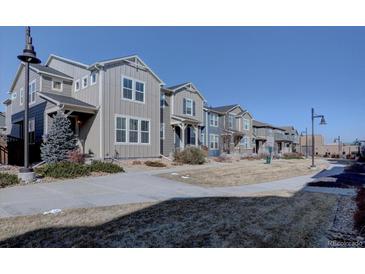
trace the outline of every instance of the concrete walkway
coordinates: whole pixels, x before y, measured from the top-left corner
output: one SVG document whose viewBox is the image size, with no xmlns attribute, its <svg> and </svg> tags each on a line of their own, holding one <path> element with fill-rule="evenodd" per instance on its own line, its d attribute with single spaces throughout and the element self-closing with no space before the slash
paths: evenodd
<svg viewBox="0 0 365 274">
<path fill-rule="evenodd" d="M 166 170 L 135 172 L 98 177 L 91 177 L 52 183 L 42 183 L 23 186 L 19 186 L 11 187 L 0 190 L 0 217 L 6 217 L 42 213 L 52 209 L 81 208 L 133 203 L 162 201 L 173 198 L 179 198 L 213 196 L 240 196 L 259 192 L 284 190 L 295 191 L 300 189 L 307 183 L 314 179 L 313 175 L 301 176 L 288 179 L 264 183 L 231 187 L 224 187 L 206 188 L 174 181 L 154 176 L 159 173 L 172 172 L 180 168 Z M 341 173 L 343 169 L 344 165 L 331 165 L 324 175 L 327 176 Z M 318 173 L 315 177 L 318 178 Z"/>
</svg>

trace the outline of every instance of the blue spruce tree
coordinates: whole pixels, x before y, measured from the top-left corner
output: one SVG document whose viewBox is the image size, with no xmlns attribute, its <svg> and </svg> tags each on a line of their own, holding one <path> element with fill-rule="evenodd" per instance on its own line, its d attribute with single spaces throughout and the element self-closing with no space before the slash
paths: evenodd
<svg viewBox="0 0 365 274">
<path fill-rule="evenodd" d="M 57 112 L 53 119 L 53 122 L 48 134 L 45 139 L 41 146 L 41 159 L 47 163 L 53 163 L 67 160 L 69 152 L 78 149 L 77 140 L 71 128 L 71 123 L 67 117 L 61 112 Z"/>
</svg>

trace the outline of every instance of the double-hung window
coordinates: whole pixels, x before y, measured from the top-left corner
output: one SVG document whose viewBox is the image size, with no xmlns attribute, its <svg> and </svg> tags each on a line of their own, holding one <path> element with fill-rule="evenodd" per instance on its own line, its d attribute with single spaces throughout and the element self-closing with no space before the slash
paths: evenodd
<svg viewBox="0 0 365 274">
<path fill-rule="evenodd" d="M 82 87 L 83 89 L 87 87 L 88 85 L 88 76 L 84 76 L 82 79 Z"/>
<path fill-rule="evenodd" d="M 132 100 L 133 94 L 133 80 L 124 77 L 123 80 L 123 92 L 122 90 L 123 95 L 122 95 L 124 99 Z"/>
<path fill-rule="evenodd" d="M 185 112 L 187 115 L 191 115 L 192 117 L 193 113 L 193 100 L 189 99 L 186 99 Z"/>
<path fill-rule="evenodd" d="M 210 116 L 210 126 L 218 127 L 218 115 L 213 113 L 211 113 Z"/>
<path fill-rule="evenodd" d="M 228 120 L 228 124 L 230 129 L 234 129 L 234 121 L 235 117 L 233 115 L 229 115 Z"/>
<path fill-rule="evenodd" d="M 149 142 L 149 121 L 147 120 L 141 120 L 140 123 L 140 142 L 143 144 L 148 144 Z"/>
<path fill-rule="evenodd" d="M 97 76 L 95 72 L 93 72 L 92 74 L 91 72 L 90 79 L 90 85 L 95 85 L 96 83 L 96 78 Z"/>
<path fill-rule="evenodd" d="M 213 150 L 217 150 L 219 147 L 219 136 L 215 134 L 210 134 L 210 141 L 209 148 Z"/>
<path fill-rule="evenodd" d="M 127 130 L 126 126 L 127 122 L 125 117 L 116 117 L 116 142 L 119 143 L 126 143 L 127 139 Z"/>
<path fill-rule="evenodd" d="M 166 95 L 165 94 L 161 94 L 160 97 L 160 107 L 163 108 L 166 106 Z"/>
<path fill-rule="evenodd" d="M 23 105 L 24 103 L 24 88 L 21 88 L 19 92 L 20 105 Z"/>
<path fill-rule="evenodd" d="M 145 87 L 144 83 L 137 81 L 135 81 L 135 100 L 140 102 L 144 102 L 144 87 Z"/>
<path fill-rule="evenodd" d="M 35 118 L 30 118 L 29 121 L 28 125 L 29 133 L 29 142 L 30 144 L 34 144 L 35 142 Z"/>
<path fill-rule="evenodd" d="M 125 77 L 123 75 L 122 80 L 122 99 L 124 99 L 139 102 L 145 102 L 145 83 L 141 81 L 135 80 L 131 78 Z"/>
<path fill-rule="evenodd" d="M 36 99 L 36 82 L 34 79 L 29 85 L 29 97 L 30 103 L 34 103 Z"/>
<path fill-rule="evenodd" d="M 244 130 L 249 130 L 250 128 L 250 121 L 247 119 L 243 119 L 243 122 Z"/>
<path fill-rule="evenodd" d="M 80 89 L 80 79 L 79 79 L 75 81 L 75 85 L 74 88 L 75 92 L 79 91 Z"/>
<path fill-rule="evenodd" d="M 139 120 L 137 119 L 130 118 L 129 121 L 129 142 L 132 143 L 138 143 L 138 128 Z"/>
</svg>

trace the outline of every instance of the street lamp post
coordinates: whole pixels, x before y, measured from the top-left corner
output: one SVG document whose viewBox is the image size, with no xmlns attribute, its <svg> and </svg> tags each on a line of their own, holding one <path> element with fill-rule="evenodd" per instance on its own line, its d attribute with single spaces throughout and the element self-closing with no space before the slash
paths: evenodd
<svg viewBox="0 0 365 274">
<path fill-rule="evenodd" d="M 312 129 L 312 163 L 311 167 L 315 167 L 314 161 L 315 149 L 314 129 L 314 119 L 317 118 L 321 118 L 320 123 L 320 125 L 325 125 L 326 123 L 324 116 L 325 115 L 316 115 L 314 111 L 314 108 L 312 108 L 311 111 Z"/>
<path fill-rule="evenodd" d="M 338 143 L 338 147 L 339 159 L 341 156 L 341 139 L 339 135 L 338 137 L 334 139 L 335 144 L 337 141 Z"/>
<path fill-rule="evenodd" d="M 305 132 L 306 142 L 304 143 L 306 143 L 305 147 L 307 148 L 305 150 L 306 158 L 308 158 L 308 132 L 306 127 L 305 131 L 302 131 L 301 134 L 302 137 Z"/>
<path fill-rule="evenodd" d="M 26 27 L 25 44 L 25 48 L 22 54 L 17 56 L 18 59 L 24 63 L 25 67 L 25 92 L 24 97 L 25 101 L 24 108 L 24 129 L 23 127 L 24 133 L 24 167 L 20 169 L 19 176 L 20 179 L 26 182 L 32 181 L 34 179 L 35 175 L 32 168 L 29 167 L 29 64 L 38 64 L 42 62 L 36 57 L 36 53 L 32 44 L 32 38 L 30 32 L 30 27 Z"/>
</svg>

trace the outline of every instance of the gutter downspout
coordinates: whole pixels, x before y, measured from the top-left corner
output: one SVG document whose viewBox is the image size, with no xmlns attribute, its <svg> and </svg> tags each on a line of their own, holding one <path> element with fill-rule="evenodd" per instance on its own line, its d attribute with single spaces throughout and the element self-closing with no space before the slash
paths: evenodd
<svg viewBox="0 0 365 274">
<path fill-rule="evenodd" d="M 103 120 L 103 95 L 102 91 L 104 74 L 103 66 L 99 65 L 100 64 L 95 64 L 95 68 L 99 71 L 99 99 L 98 97 L 99 105 L 100 118 L 99 121 L 100 125 L 99 138 L 100 141 L 99 150 L 100 157 L 103 161 L 104 157 L 104 140 L 103 135 L 104 131 Z"/>
</svg>

